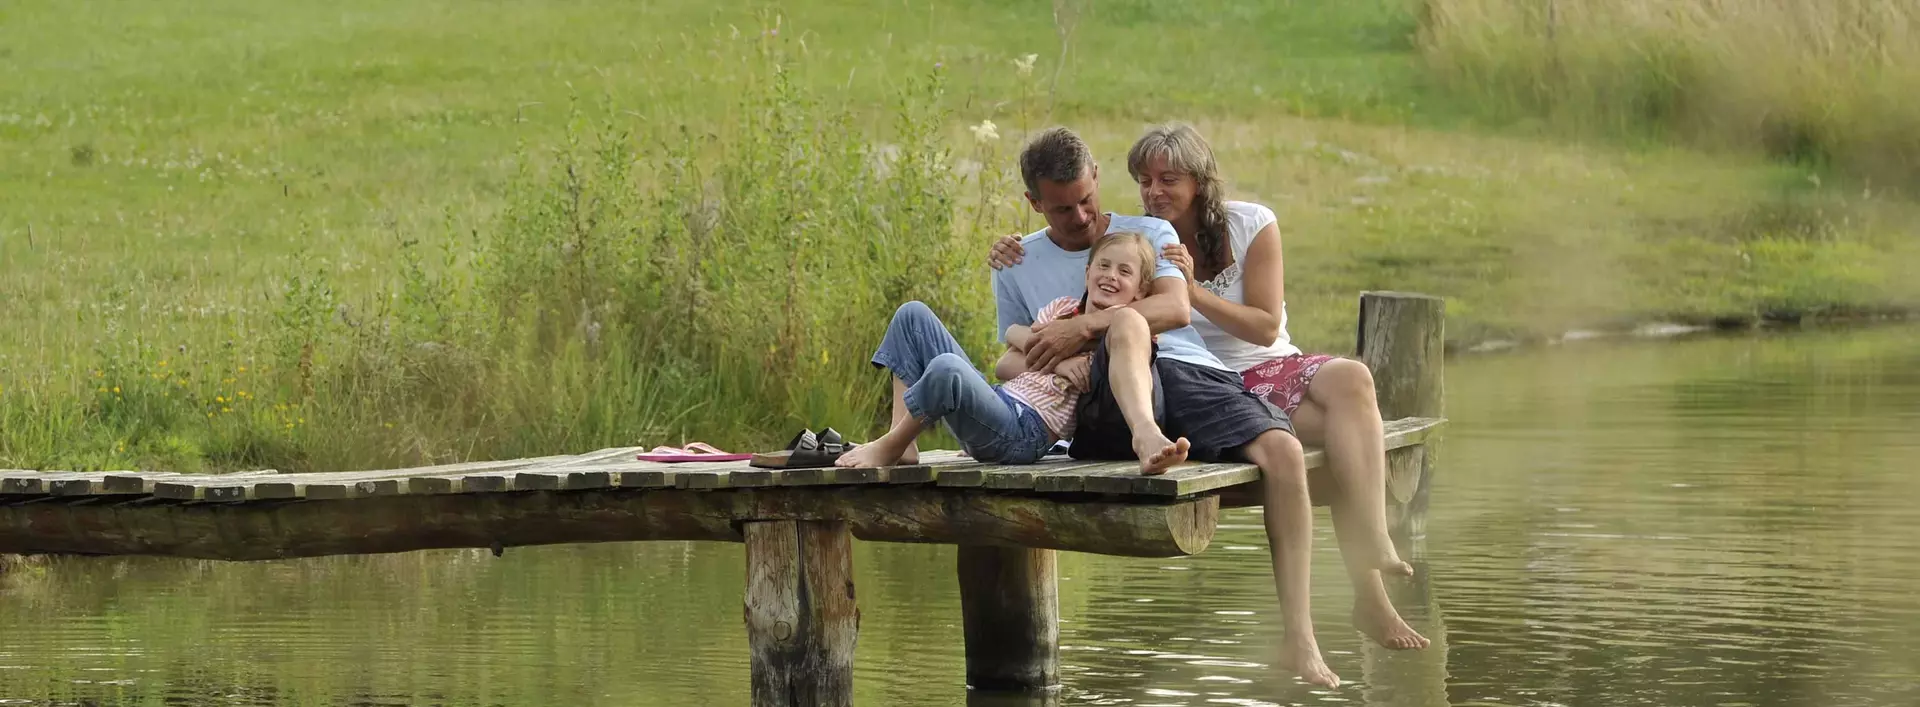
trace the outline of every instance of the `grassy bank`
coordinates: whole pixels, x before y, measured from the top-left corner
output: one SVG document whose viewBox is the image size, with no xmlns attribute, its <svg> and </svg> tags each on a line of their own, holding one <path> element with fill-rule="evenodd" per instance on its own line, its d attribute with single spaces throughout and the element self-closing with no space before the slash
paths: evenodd
<svg viewBox="0 0 1920 707">
<path fill-rule="evenodd" d="M 1653 317 L 1705 318 L 1868 311 L 1920 302 L 1914 202 L 1755 154 L 1578 144 L 1535 135 L 1433 127 L 1478 119 L 1435 91 L 1431 54 L 1417 51 L 1418 4 L 1385 0 L 1353 3 L 1063 3 L 1060 15 L 1022 5 L 889 2 L 858 10 L 800 2 L 776 16 L 751 7 L 682 2 L 460 7 L 439 3 L 349 3 L 344 6 L 10 7 L 0 28 L 0 49 L 19 68 L 0 79 L 0 302 L 10 335 L 0 341 L 0 465 L 34 468 L 343 468 L 703 439 L 724 445 L 772 444 L 799 423 L 868 430 L 879 417 L 886 381 L 862 362 L 898 301 L 928 299 L 984 361 L 992 320 L 980 255 L 995 234 L 1035 228 L 1010 169 L 1023 131 L 1062 122 L 1083 130 L 1105 162 L 1107 207 L 1138 209 L 1119 158 L 1147 121 L 1186 118 L 1212 137 L 1237 194 L 1282 213 L 1295 337 L 1315 349 L 1345 351 L 1359 289 L 1415 289 L 1449 296 L 1453 338 L 1523 337 Z"/>
<path fill-rule="evenodd" d="M 1740 149 L 1822 169 L 1834 169 L 1907 189 L 1920 180 L 1920 107 L 1911 98 L 1920 92 L 1920 4 L 1909 0 L 1786 0 L 1758 3 L 1679 0 L 1425 0 L 1420 43 L 1423 56 L 1450 93 L 1467 96 L 1510 118 L 1536 117 L 1579 131 L 1618 135 L 1672 137 L 1711 147 Z"/>
</svg>

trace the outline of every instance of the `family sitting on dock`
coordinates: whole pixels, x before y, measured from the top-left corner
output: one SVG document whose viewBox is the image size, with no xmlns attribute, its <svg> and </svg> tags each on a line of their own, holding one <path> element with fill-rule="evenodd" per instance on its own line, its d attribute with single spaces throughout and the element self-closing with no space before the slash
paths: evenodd
<svg viewBox="0 0 1920 707">
<path fill-rule="evenodd" d="M 1054 128 L 1035 136 L 1019 156 L 1026 199 L 1048 224 L 1038 232 L 997 242 L 990 256 L 1001 340 L 1008 346 L 992 373 L 1005 384 L 992 387 L 931 310 L 917 301 L 899 307 L 871 363 L 893 373 L 893 426 L 887 434 L 840 457 L 841 466 L 883 466 L 918 461 L 915 439 L 927 425 L 943 420 L 973 458 L 998 463 L 1038 462 L 1059 440 L 1070 440 L 1069 455 L 1083 459 L 1139 459 L 1142 473 L 1159 474 L 1186 460 L 1252 462 L 1263 472 L 1260 490 L 1285 632 L 1280 660 L 1308 682 L 1329 687 L 1339 684 L 1317 648 L 1308 604 L 1312 515 L 1303 442 L 1324 447 L 1336 535 L 1355 592 L 1354 626 L 1390 649 L 1423 649 L 1429 642 L 1404 622 L 1388 598 L 1382 574 L 1410 575 L 1388 535 L 1385 506 L 1386 455 L 1372 376 L 1364 363 L 1334 356 L 1304 354 L 1288 342 L 1281 239 L 1273 211 L 1257 204 L 1227 200 L 1212 149 L 1193 127 L 1176 125 L 1153 128 L 1130 149 L 1127 162 L 1147 217 L 1102 212 L 1098 192 L 1099 169 L 1087 145 L 1071 130 Z"/>
</svg>

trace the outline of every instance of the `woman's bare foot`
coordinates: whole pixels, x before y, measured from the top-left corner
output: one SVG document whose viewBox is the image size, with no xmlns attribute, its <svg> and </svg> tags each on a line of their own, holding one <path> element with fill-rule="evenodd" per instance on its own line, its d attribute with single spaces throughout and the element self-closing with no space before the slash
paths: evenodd
<svg viewBox="0 0 1920 707">
<path fill-rule="evenodd" d="M 1384 606 L 1364 607 L 1356 602 L 1352 614 L 1352 620 L 1354 627 L 1374 642 L 1393 650 L 1413 650 L 1427 648 L 1432 642 L 1411 627 L 1390 604 Z"/>
<path fill-rule="evenodd" d="M 1325 663 L 1320 653 L 1315 640 L 1311 635 L 1299 640 L 1290 635 L 1284 641 L 1280 656 L 1280 665 L 1284 668 L 1294 671 L 1300 678 L 1311 684 L 1329 689 L 1339 687 L 1340 679 Z"/>
<path fill-rule="evenodd" d="M 1414 575 L 1414 568 L 1399 557 L 1392 539 L 1383 532 L 1377 539 L 1375 545 L 1381 549 L 1373 564 L 1374 568 L 1389 577 L 1410 577 Z"/>
<path fill-rule="evenodd" d="M 1176 441 L 1170 441 L 1157 430 L 1146 436 L 1135 435 L 1133 442 L 1133 448 L 1140 462 L 1142 475 L 1156 475 L 1164 473 L 1172 467 L 1186 460 L 1191 446 L 1189 441 L 1183 437 Z"/>
</svg>

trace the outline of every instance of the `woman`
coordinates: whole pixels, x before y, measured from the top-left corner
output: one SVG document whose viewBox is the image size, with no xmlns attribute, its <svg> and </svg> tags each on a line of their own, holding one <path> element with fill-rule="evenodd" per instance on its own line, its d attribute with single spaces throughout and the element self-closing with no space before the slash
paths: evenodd
<svg viewBox="0 0 1920 707">
<path fill-rule="evenodd" d="M 1128 165 L 1148 214 L 1171 222 L 1182 241 L 1164 254 L 1187 274 L 1194 325 L 1213 354 L 1240 373 L 1245 385 L 1288 413 L 1303 443 L 1324 447 L 1339 493 L 1331 506 L 1344 562 L 1356 589 L 1355 622 L 1358 629 L 1381 644 L 1396 649 L 1425 648 L 1430 642 L 1407 625 L 1390 603 L 1379 568 L 1404 576 L 1412 569 L 1398 558 L 1387 532 L 1385 512 L 1385 454 L 1382 425 L 1369 369 L 1358 361 L 1331 356 L 1304 354 L 1290 343 L 1287 333 L 1281 237 L 1273 211 L 1257 204 L 1226 200 L 1217 163 L 1207 142 L 1192 127 L 1179 124 L 1152 128 L 1129 151 Z M 1016 237 L 996 243 L 991 260 L 996 268 L 1018 262 L 1023 254 Z"/>
</svg>

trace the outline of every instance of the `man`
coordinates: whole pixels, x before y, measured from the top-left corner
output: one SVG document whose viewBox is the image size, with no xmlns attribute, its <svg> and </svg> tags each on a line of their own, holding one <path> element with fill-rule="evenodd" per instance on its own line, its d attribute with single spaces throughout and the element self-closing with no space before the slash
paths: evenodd
<svg viewBox="0 0 1920 707">
<path fill-rule="evenodd" d="M 1089 390 L 1082 398 L 1071 453 L 1078 458 L 1135 458 L 1166 438 L 1142 440 L 1121 435 L 1163 416 L 1166 435 L 1189 439 L 1191 458 L 1205 461 L 1245 459 L 1261 468 L 1265 517 L 1286 633 L 1281 662 L 1312 684 L 1334 688 L 1339 679 L 1324 663 L 1314 638 L 1309 608 L 1311 515 L 1303 450 L 1283 412 L 1243 389 L 1239 377 L 1210 353 L 1189 323 L 1191 312 L 1185 281 L 1178 268 L 1163 258 L 1157 261 L 1152 293 L 1131 306 L 1158 336 L 1151 371 L 1157 382 L 1107 376 L 1108 343 L 1117 356 L 1136 347 L 1106 341 L 1115 317 L 1103 311 L 1034 326 L 1036 308 L 1056 298 L 1082 295 L 1088 249 L 1109 231 L 1145 233 L 1157 252 L 1179 240 L 1171 225 L 1157 218 L 1124 216 L 1100 211 L 1097 166 L 1083 140 L 1066 128 L 1053 128 L 1035 137 L 1021 153 L 1020 166 L 1029 205 L 1046 219 L 1047 227 L 1023 238 L 1024 261 L 992 274 L 1000 332 L 1015 324 L 1031 326 L 1035 334 L 1024 354 L 1009 350 L 995 370 L 1002 380 L 1027 370 L 1045 371 L 1092 346 L 1094 350 Z"/>
</svg>

